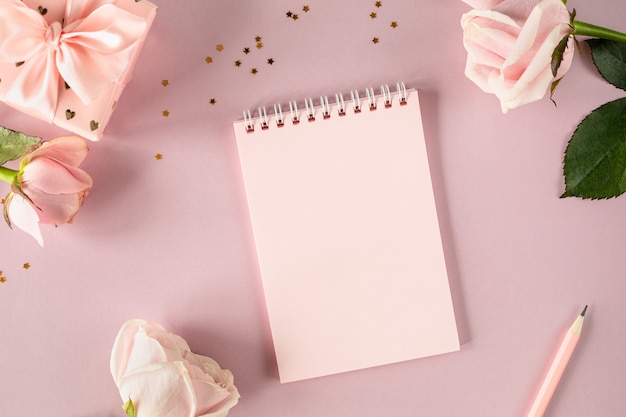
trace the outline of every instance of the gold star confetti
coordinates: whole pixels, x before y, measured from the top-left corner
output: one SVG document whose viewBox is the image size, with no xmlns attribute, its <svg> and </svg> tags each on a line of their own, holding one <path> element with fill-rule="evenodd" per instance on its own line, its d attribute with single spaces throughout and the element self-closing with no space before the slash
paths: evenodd
<svg viewBox="0 0 626 417">
<path fill-rule="evenodd" d="M 260 36 L 256 36 L 255 38 L 255 42 L 261 42 L 262 38 Z"/>
<path fill-rule="evenodd" d="M 293 13 L 292 18 L 295 22 L 296 19 L 297 21 L 299 17 L 298 18 L 298 14 L 294 14 Z"/>
<path fill-rule="evenodd" d="M 246 47 L 243 49 L 243 53 L 245 54 L 249 54 L 250 52 L 250 48 Z"/>
<path fill-rule="evenodd" d="M 157 153 L 155 156 L 156 161 L 157 160 L 161 160 L 163 159 L 163 155 L 161 153 Z"/>
<path fill-rule="evenodd" d="M 209 102 L 210 102 L 211 105 L 215 105 L 217 101 L 216 100 L 215 98 L 211 98 Z"/>
<path fill-rule="evenodd" d="M 310 9 L 308 5 L 305 5 L 303 8 L 303 10 L 306 14 L 307 11 L 308 13 Z"/>
<path fill-rule="evenodd" d="M 27 262 L 23 264 L 23 268 L 25 269 L 29 269 L 30 268 L 30 264 Z"/>
<path fill-rule="evenodd" d="M 240 60 L 236 60 L 234 64 L 236 65 L 234 66 L 240 67 L 242 64 Z"/>
<path fill-rule="evenodd" d="M 372 12 L 370 15 L 371 18 L 374 19 L 378 16 L 377 15 L 375 12 Z"/>
<path fill-rule="evenodd" d="M 208 56 L 205 59 L 206 63 L 210 63 L 209 64 L 213 62 L 213 61 L 212 57 Z"/>
<path fill-rule="evenodd" d="M 375 7 L 380 8 L 382 6 L 382 2 L 380 1 L 376 1 L 375 3 Z"/>
<path fill-rule="evenodd" d="M 258 72 L 257 68 L 252 68 L 251 71 L 252 74 L 256 75 Z"/>
<path fill-rule="evenodd" d="M 218 44 L 216 47 L 216 50 L 221 52 L 224 48 L 222 44 Z"/>
<path fill-rule="evenodd" d="M 163 79 L 165 80 L 162 80 L 161 84 L 165 87 L 169 85 L 169 81 L 167 79 Z"/>
<path fill-rule="evenodd" d="M 6 202 L 4 198 L 3 198 L 0 200 L 0 204 L 4 205 Z"/>
<path fill-rule="evenodd" d="M 392 21 L 390 26 L 393 28 L 397 28 L 398 26 L 397 22 L 396 21 Z"/>
<path fill-rule="evenodd" d="M 273 65 L 274 61 L 273 58 L 269 58 L 267 61 L 267 62 L 269 65 Z"/>
<path fill-rule="evenodd" d="M 164 110 L 162 113 L 162 114 L 164 117 L 168 117 L 170 113 L 168 110 Z"/>
<path fill-rule="evenodd" d="M 286 15 L 288 18 L 292 18 L 293 15 L 291 11 L 288 11 L 286 14 Z"/>
<path fill-rule="evenodd" d="M 1 276 L 0 277 L 0 283 L 5 283 L 7 279 L 5 278 L 7 277 Z"/>
<path fill-rule="evenodd" d="M 379 38 L 375 37 L 372 39 L 372 41 L 374 44 L 378 44 L 379 42 Z"/>
<path fill-rule="evenodd" d="M 261 42 L 257 42 L 256 44 L 256 48 L 259 49 L 261 49 L 263 47 L 263 43 Z"/>
</svg>

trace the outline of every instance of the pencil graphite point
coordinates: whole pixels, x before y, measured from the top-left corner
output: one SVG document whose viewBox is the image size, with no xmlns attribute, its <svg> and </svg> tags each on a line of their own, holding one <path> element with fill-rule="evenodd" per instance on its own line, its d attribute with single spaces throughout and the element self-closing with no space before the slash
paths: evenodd
<svg viewBox="0 0 626 417">
<path fill-rule="evenodd" d="M 586 313 L 587 309 L 588 306 L 586 305 L 583 310 L 581 314 L 580 315 L 584 317 Z"/>
</svg>

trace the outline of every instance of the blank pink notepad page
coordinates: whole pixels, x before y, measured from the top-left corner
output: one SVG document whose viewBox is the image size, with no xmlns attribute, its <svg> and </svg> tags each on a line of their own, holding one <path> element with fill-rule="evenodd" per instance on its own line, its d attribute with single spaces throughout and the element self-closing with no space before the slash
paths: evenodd
<svg viewBox="0 0 626 417">
<path fill-rule="evenodd" d="M 281 382 L 288 382 L 407 360 L 459 350 L 459 344 L 442 247 L 424 139 L 417 90 L 407 90 L 406 105 L 400 105 L 398 92 L 391 93 L 391 107 L 384 107 L 384 96 L 375 96 L 377 110 L 370 110 L 366 100 L 361 99 L 362 112 L 356 113 L 350 100 L 345 101 L 346 116 L 339 116 L 337 104 L 311 110 L 316 121 L 307 122 L 307 110 L 300 110 L 300 123 L 293 125 L 289 111 L 285 111 L 283 127 L 276 127 L 276 115 L 268 116 L 268 129 L 261 129 L 259 117 L 234 124 L 258 259 Z M 246 123 L 253 123 L 254 132 L 246 132 Z M 322 118 L 323 109 L 329 110 L 330 118 Z"/>
</svg>

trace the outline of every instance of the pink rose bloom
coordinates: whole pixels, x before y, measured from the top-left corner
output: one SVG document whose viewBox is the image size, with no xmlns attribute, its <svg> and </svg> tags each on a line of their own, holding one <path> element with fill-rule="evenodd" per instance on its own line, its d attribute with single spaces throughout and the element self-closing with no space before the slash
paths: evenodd
<svg viewBox="0 0 626 417">
<path fill-rule="evenodd" d="M 506 0 L 463 0 L 464 2 L 468 4 L 472 7 L 476 9 L 491 9 Z"/>
<path fill-rule="evenodd" d="M 556 77 L 552 73 L 551 66 L 552 54 L 561 40 L 572 32 L 569 13 L 562 0 L 505 0 L 492 10 L 473 10 L 463 15 L 461 22 L 464 32 L 464 45 L 468 53 L 465 75 L 487 93 L 493 93 L 500 99 L 502 111 L 505 113 L 510 109 L 538 100 L 544 97 L 552 82 L 562 77 L 570 68 L 574 51 L 572 38 L 570 38 Z"/>
<path fill-rule="evenodd" d="M 90 176 L 78 167 L 87 155 L 88 148 L 84 140 L 75 136 L 62 137 L 37 145 L 23 156 L 20 162 L 20 169 L 11 191 L 5 199 L 4 214 L 9 226 L 14 225 L 33 236 L 43 247 L 43 239 L 40 231 L 39 224 L 51 224 L 58 225 L 72 222 L 74 217 L 84 201 L 92 187 L 92 180 Z"/>
<path fill-rule="evenodd" d="M 110 365 L 112 375 L 124 402 L 131 400 L 134 406 L 137 417 L 222 417 L 227 415 L 229 411 L 238 401 L 240 395 L 233 383 L 233 375 L 229 370 L 223 369 L 211 358 L 192 353 L 186 341 L 179 336 L 167 332 L 161 325 L 140 320 L 130 320 L 124 324 L 116 338 L 112 351 Z"/>
</svg>

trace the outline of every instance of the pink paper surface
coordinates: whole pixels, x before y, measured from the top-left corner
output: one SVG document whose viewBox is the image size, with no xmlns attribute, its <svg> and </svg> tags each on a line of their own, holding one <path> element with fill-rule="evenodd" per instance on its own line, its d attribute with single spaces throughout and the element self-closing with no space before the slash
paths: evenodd
<svg viewBox="0 0 626 417">
<path fill-rule="evenodd" d="M 566 329 L 585 304 L 589 304 L 582 336 L 545 416 L 621 416 L 624 411 L 626 327 L 626 256 L 626 197 L 597 202 L 558 198 L 563 191 L 562 159 L 567 141 L 581 119 L 597 106 L 626 94 L 601 80 L 584 48 L 554 94 L 557 107 L 548 98 L 502 114 L 498 100 L 480 90 L 464 77 L 465 57 L 459 20 L 470 7 L 462 1 L 384 0 L 380 8 L 365 0 L 313 1 L 154 0 L 159 10 L 136 66 L 101 141 L 89 143 L 91 150 L 83 165 L 93 178 L 95 187 L 71 225 L 44 227 L 45 249 L 22 231 L 0 228 L 0 269 L 7 281 L 0 285 L 0 412 L 1 416 L 124 417 L 122 403 L 109 372 L 108 362 L 115 335 L 125 320 L 136 317 L 158 322 L 186 338 L 193 351 L 212 357 L 233 372 L 242 397 L 228 417 L 324 416 L 395 417 L 523 416 Z M 246 109 L 399 81 L 419 90 L 422 117 L 461 351 L 281 385 L 279 380 L 233 128 Z M 623 0 L 568 1 L 580 20 L 625 31 Z M 49 139 L 68 133 L 0 104 L 0 124 Z M 10 191 L 7 184 L 0 183 L 0 196 Z M 299 14 L 297 21 L 287 17 L 288 11 Z M 256 48 L 256 36 L 262 37 L 262 49 Z"/>
<path fill-rule="evenodd" d="M 405 105 L 400 105 L 400 93 L 376 97 L 377 110 L 368 110 L 368 101 L 347 101 L 345 116 L 339 116 L 338 103 L 299 114 L 300 123 L 293 125 L 288 112 L 284 127 L 276 127 L 276 114 L 268 118 L 268 129 L 261 129 L 261 119 L 252 120 L 256 131 L 247 133 L 248 120 L 234 125 L 281 381 L 288 382 L 459 350 L 459 346 L 429 170 L 417 92 L 410 90 Z M 392 107 L 384 108 L 384 98 L 391 98 Z M 353 112 L 358 102 L 364 110 L 358 113 Z M 309 113 L 316 120 L 306 121 Z M 331 116 L 324 120 L 324 110 Z"/>
</svg>

